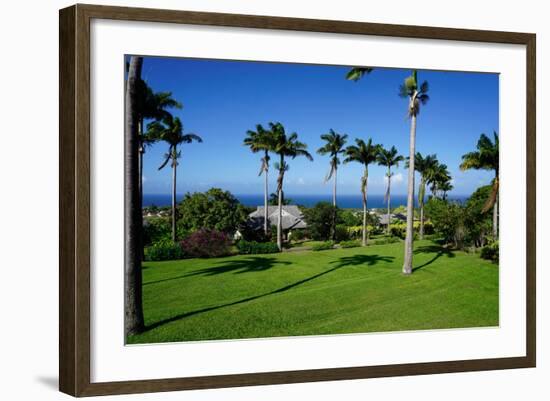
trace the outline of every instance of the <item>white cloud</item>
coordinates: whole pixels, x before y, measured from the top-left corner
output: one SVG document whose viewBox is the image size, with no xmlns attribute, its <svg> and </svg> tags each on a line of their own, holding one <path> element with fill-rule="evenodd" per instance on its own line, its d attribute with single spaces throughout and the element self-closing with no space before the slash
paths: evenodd
<svg viewBox="0 0 550 401">
<path fill-rule="evenodd" d="M 391 183 L 394 184 L 399 184 L 403 182 L 404 182 L 404 177 L 402 173 L 397 173 L 393 175 L 392 174 Z M 388 178 L 387 176 L 384 176 L 383 179 L 384 184 L 387 184 Z"/>
<path fill-rule="evenodd" d="M 305 181 L 301 176 L 299 179 L 298 177 L 297 184 L 300 185 L 305 185 Z"/>
</svg>

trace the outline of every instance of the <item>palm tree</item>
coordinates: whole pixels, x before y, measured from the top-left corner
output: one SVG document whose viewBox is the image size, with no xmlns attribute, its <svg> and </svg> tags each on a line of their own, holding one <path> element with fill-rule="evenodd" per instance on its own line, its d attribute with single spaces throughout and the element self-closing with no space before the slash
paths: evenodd
<svg viewBox="0 0 550 401">
<path fill-rule="evenodd" d="M 400 162 L 404 160 L 404 158 L 402 155 L 398 155 L 397 149 L 393 145 L 390 149 L 386 149 L 381 146 L 379 152 L 377 156 L 377 160 L 378 164 L 387 167 L 387 171 L 386 176 L 388 181 L 387 184 L 387 188 L 385 196 L 385 200 L 387 203 L 387 224 L 386 233 L 389 234 L 390 226 L 391 195 L 390 194 L 391 182 L 391 178 L 393 174 L 390 169 L 395 166 L 397 168 Z"/>
<path fill-rule="evenodd" d="M 295 132 L 289 135 L 286 134 L 284 126 L 280 123 L 269 123 L 270 130 L 273 135 L 273 152 L 279 156 L 279 162 L 274 165 L 278 172 L 277 184 L 278 204 L 277 240 L 278 249 L 282 251 L 282 212 L 283 182 L 285 173 L 290 168 L 284 158 L 289 158 L 289 157 L 293 159 L 299 156 L 303 156 L 312 162 L 313 158 L 307 150 L 307 144 L 298 141 L 298 136 Z"/>
<path fill-rule="evenodd" d="M 278 204 L 278 193 L 274 192 L 270 194 L 268 204 L 273 206 L 277 206 Z M 282 204 L 285 205 L 289 205 L 292 203 L 292 199 L 288 198 L 285 197 L 284 192 L 283 190 L 282 192 Z"/>
<path fill-rule="evenodd" d="M 404 82 L 399 89 L 399 95 L 404 98 L 408 98 L 408 116 L 411 122 L 410 127 L 409 160 L 408 183 L 407 206 L 407 216 L 405 245 L 403 273 L 407 275 L 412 274 L 413 243 L 414 195 L 414 179 L 415 165 L 414 167 L 417 117 L 420 111 L 420 105 L 426 104 L 429 99 L 428 93 L 428 84 L 426 80 L 420 85 L 418 84 L 417 71 L 413 70 L 412 75 L 406 78 Z"/>
<path fill-rule="evenodd" d="M 424 206 L 426 186 L 429 182 L 435 178 L 435 172 L 438 165 L 438 161 L 435 154 L 428 155 L 424 158 L 420 152 L 416 152 L 415 157 L 414 165 L 415 170 L 420 174 L 420 181 L 418 193 L 418 199 L 420 211 L 420 225 L 419 234 L 422 240 L 424 236 Z M 410 162 L 407 159 L 407 168 Z"/>
<path fill-rule="evenodd" d="M 178 149 L 178 146 L 185 143 L 192 143 L 193 141 L 202 142 L 201 137 L 193 133 L 183 134 L 183 125 L 178 117 L 173 118 L 169 113 L 163 120 L 162 123 L 157 121 L 149 124 L 148 129 L 153 137 L 167 142 L 169 146 L 168 151 L 165 155 L 166 159 L 157 170 L 162 170 L 171 160 L 172 174 L 172 240 L 176 242 L 176 174 L 178 163 L 181 153 Z"/>
<path fill-rule="evenodd" d="M 318 154 L 323 155 L 330 154 L 330 168 L 325 180 L 326 183 L 332 177 L 334 177 L 333 182 L 333 207 L 337 206 L 336 198 L 337 186 L 337 170 L 340 163 L 339 154 L 344 153 L 344 146 L 347 140 L 348 135 L 346 134 L 341 135 L 332 129 L 330 129 L 329 133 L 321 135 L 321 139 L 327 143 L 316 151 Z"/>
<path fill-rule="evenodd" d="M 363 76 L 370 74 L 373 70 L 373 68 L 369 67 L 354 67 L 347 73 L 346 78 L 348 80 L 354 81 L 356 82 L 360 80 Z"/>
<path fill-rule="evenodd" d="M 439 197 L 439 191 L 442 191 L 442 187 L 446 183 L 450 184 L 451 177 L 446 164 L 440 164 L 438 161 L 432 168 L 429 174 L 428 181 L 427 181 L 430 185 L 430 189 L 434 197 Z"/>
<path fill-rule="evenodd" d="M 144 323 L 142 300 L 141 237 L 142 228 L 141 209 L 138 182 L 138 126 L 139 122 L 138 107 L 138 88 L 142 70 L 143 58 L 134 56 L 130 58 L 126 87 L 125 100 L 126 105 L 125 114 L 125 178 L 127 183 L 125 191 L 126 208 L 130 211 L 131 218 L 127 220 L 127 240 L 125 244 L 125 281 L 126 285 L 125 292 L 125 331 L 126 335 L 136 334 L 144 330 Z"/>
<path fill-rule="evenodd" d="M 344 163 L 355 162 L 361 163 L 364 168 L 364 172 L 361 178 L 361 188 L 363 208 L 362 246 L 366 246 L 368 237 L 367 230 L 367 200 L 368 178 L 368 166 L 376 161 L 380 150 L 380 145 L 373 144 L 371 137 L 366 143 L 361 139 L 355 139 L 356 145 L 350 145 L 345 150 L 345 156 Z"/>
<path fill-rule="evenodd" d="M 445 200 L 447 199 L 447 192 L 451 191 L 454 187 L 451 182 L 451 180 L 447 180 L 447 181 L 442 182 L 439 184 L 439 188 L 442 192 L 442 199 Z"/>
<path fill-rule="evenodd" d="M 249 147 L 253 154 L 262 151 L 265 153 L 261 159 L 261 167 L 258 175 L 260 176 L 265 172 L 264 193 L 264 231 L 266 235 L 269 229 L 268 214 L 268 180 L 269 164 L 270 158 L 269 153 L 273 148 L 274 145 L 272 133 L 268 130 L 264 129 L 262 125 L 258 124 L 256 127 L 256 131 L 250 130 L 247 131 L 247 135 L 244 140 L 244 145 Z"/>
<path fill-rule="evenodd" d="M 493 235 L 496 240 L 498 237 L 498 202 L 499 180 L 499 137 L 495 130 L 493 135 L 494 141 L 484 134 L 481 134 L 477 144 L 477 151 L 470 152 L 462 156 L 462 161 L 460 168 L 462 171 L 472 169 L 493 170 L 495 173 L 495 177 L 492 182 L 492 191 L 483 208 L 484 213 L 493 208 Z"/>
<path fill-rule="evenodd" d="M 139 142 L 138 146 L 139 158 L 139 185 L 140 199 L 143 195 L 142 183 L 143 177 L 143 159 L 146 147 L 158 140 L 144 130 L 144 122 L 148 119 L 159 121 L 163 120 L 169 113 L 167 109 L 173 108 L 177 109 L 181 109 L 182 105 L 172 97 L 172 92 L 155 92 L 144 80 L 140 79 L 138 85 L 138 100 L 137 104 L 138 110 L 138 134 Z"/>
</svg>

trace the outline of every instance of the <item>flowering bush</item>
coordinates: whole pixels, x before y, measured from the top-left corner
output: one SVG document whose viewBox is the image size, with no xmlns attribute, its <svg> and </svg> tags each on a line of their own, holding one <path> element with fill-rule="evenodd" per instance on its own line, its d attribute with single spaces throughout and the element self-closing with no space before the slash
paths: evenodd
<svg viewBox="0 0 550 401">
<path fill-rule="evenodd" d="M 201 229 L 194 232 L 185 238 L 181 243 L 181 247 L 186 255 L 193 257 L 217 257 L 227 255 L 230 249 L 231 241 L 230 237 L 223 232 L 211 229 Z"/>
</svg>

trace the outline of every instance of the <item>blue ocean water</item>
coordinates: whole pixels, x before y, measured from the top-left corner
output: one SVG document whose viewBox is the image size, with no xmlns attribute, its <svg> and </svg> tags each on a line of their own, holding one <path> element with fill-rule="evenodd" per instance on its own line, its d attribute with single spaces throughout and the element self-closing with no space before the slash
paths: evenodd
<svg viewBox="0 0 550 401">
<path fill-rule="evenodd" d="M 332 193 L 320 195 L 304 195 L 290 194 L 285 196 L 294 204 L 310 207 L 321 201 L 332 202 Z M 143 194 L 143 206 L 167 206 L 171 205 L 171 196 L 168 192 L 167 194 Z M 362 208 L 362 203 L 361 195 L 348 195 L 344 194 L 337 196 L 337 203 L 340 208 Z M 255 195 L 245 194 L 247 195 L 234 195 L 243 205 L 253 207 L 263 205 L 264 199 L 263 194 Z M 368 196 L 368 208 L 386 208 L 386 203 L 382 194 L 374 194 Z M 391 196 L 391 208 L 407 204 L 406 195 L 396 195 Z M 466 196 L 449 196 L 447 199 L 462 202 L 469 198 Z M 179 194 L 176 198 L 178 202 L 183 198 L 183 194 Z M 415 205 L 418 203 L 415 198 Z"/>
</svg>

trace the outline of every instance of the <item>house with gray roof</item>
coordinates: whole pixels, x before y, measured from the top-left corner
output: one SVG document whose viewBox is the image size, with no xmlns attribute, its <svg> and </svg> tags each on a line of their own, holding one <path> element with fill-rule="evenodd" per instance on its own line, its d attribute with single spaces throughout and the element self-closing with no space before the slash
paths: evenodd
<svg viewBox="0 0 550 401">
<path fill-rule="evenodd" d="M 406 215 L 399 213 L 395 214 L 390 214 L 390 223 L 393 222 L 398 221 L 405 222 L 406 220 Z M 388 215 L 386 214 L 381 214 L 379 217 L 379 223 L 382 225 L 387 225 L 388 223 Z"/>
<path fill-rule="evenodd" d="M 282 208 L 282 227 L 284 231 L 299 229 L 304 229 L 308 226 L 304 220 L 303 214 L 297 205 L 284 205 Z M 256 210 L 249 215 L 249 224 L 253 227 L 259 228 L 263 227 L 264 221 L 264 206 L 258 206 Z M 268 206 L 268 215 L 269 225 L 274 226 L 278 224 L 278 206 Z"/>
</svg>

